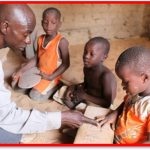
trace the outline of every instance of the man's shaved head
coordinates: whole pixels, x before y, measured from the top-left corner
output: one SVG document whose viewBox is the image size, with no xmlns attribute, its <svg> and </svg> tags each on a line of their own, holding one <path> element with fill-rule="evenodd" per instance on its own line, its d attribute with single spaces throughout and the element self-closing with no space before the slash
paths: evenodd
<svg viewBox="0 0 150 150">
<path fill-rule="evenodd" d="M 35 15 L 28 5 L 24 4 L 0 4 L 0 48 L 8 47 L 14 51 L 22 51 L 26 48 L 27 44 L 30 44 L 31 42 L 30 34 L 32 33 L 35 27 L 36 23 Z"/>
<path fill-rule="evenodd" d="M 35 16 L 33 12 L 28 5 L 24 4 L 0 4 L 0 23 L 4 21 L 9 21 L 7 22 L 13 23 L 15 22 L 23 25 L 27 25 L 27 23 L 34 22 L 35 22 Z"/>
</svg>

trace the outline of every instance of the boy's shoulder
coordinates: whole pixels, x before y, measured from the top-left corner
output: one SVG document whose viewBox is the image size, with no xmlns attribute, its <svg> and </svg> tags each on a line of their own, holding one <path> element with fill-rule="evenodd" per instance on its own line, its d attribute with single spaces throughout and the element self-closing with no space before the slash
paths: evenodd
<svg viewBox="0 0 150 150">
<path fill-rule="evenodd" d="M 104 74 L 113 74 L 111 70 L 105 66 L 103 65 L 104 68 L 103 71 Z"/>
<path fill-rule="evenodd" d="M 108 68 L 104 66 L 104 68 L 101 74 L 101 79 L 104 80 L 110 80 L 115 79 L 115 77 L 111 70 Z"/>
<path fill-rule="evenodd" d="M 65 37 L 62 37 L 60 40 L 59 45 L 60 47 L 65 45 L 69 46 L 69 43 Z"/>
</svg>

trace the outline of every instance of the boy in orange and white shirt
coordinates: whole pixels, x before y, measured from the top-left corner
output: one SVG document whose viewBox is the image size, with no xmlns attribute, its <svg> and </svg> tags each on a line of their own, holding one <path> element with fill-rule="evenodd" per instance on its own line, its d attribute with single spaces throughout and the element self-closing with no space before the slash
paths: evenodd
<svg viewBox="0 0 150 150">
<path fill-rule="evenodd" d="M 61 34 L 57 32 L 58 29 L 61 25 L 61 20 L 60 22 L 61 15 L 60 11 L 55 8 L 51 7 L 46 9 L 43 13 L 43 17 L 42 24 L 44 30 L 46 34 L 39 37 L 38 44 L 38 51 L 34 58 L 30 60 L 27 64 L 13 74 L 12 77 L 13 81 L 17 81 L 15 80 L 20 77 L 23 72 L 30 69 L 38 64 L 38 68 L 40 71 L 39 75 L 40 74 L 42 78 L 40 82 L 35 86 L 32 89 L 29 94 L 32 99 L 37 101 L 41 101 L 47 99 L 53 94 L 57 91 L 60 86 L 59 82 L 60 83 L 59 79 L 62 78 L 62 73 L 68 68 L 70 64 L 68 46 L 68 42 Z"/>
<path fill-rule="evenodd" d="M 100 126 L 104 126 L 108 123 L 112 125 L 112 129 L 115 130 L 115 136 L 114 140 L 115 140 L 117 144 L 150 144 L 150 58 L 150 50 L 149 50 L 144 47 L 140 46 L 136 46 L 128 49 L 121 54 L 118 59 L 115 70 L 117 75 L 122 81 L 123 90 L 125 90 L 127 94 L 124 99 L 124 102 L 115 110 L 110 114 L 106 116 L 101 116 L 97 117 L 97 121 L 100 122 Z"/>
</svg>

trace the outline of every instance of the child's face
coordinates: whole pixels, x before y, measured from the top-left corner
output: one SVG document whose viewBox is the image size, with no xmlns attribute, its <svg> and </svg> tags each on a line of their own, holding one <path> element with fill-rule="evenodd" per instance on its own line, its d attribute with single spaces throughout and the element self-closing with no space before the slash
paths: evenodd
<svg viewBox="0 0 150 150">
<path fill-rule="evenodd" d="M 43 28 L 47 35 L 52 35 L 56 33 L 57 33 L 58 28 L 61 26 L 61 22 L 59 21 L 59 17 L 56 13 L 52 12 L 47 12 L 44 17 L 42 21 L 42 24 Z"/>
<path fill-rule="evenodd" d="M 115 70 L 118 77 L 122 80 L 122 84 L 121 84 L 123 88 L 124 91 L 125 89 L 126 93 L 128 93 L 133 96 L 137 94 L 139 94 L 145 91 L 147 86 L 147 82 L 148 83 L 143 76 L 143 75 L 138 74 L 140 75 L 138 75 L 132 72 L 130 68 L 127 66 L 122 66 L 124 67 L 119 67 Z"/>
<path fill-rule="evenodd" d="M 94 43 L 90 42 L 92 43 L 88 43 L 85 47 L 83 55 L 84 67 L 88 68 L 93 67 L 99 66 L 102 62 L 106 59 L 107 55 L 104 55 L 104 51 L 101 45 L 101 43 Z"/>
</svg>

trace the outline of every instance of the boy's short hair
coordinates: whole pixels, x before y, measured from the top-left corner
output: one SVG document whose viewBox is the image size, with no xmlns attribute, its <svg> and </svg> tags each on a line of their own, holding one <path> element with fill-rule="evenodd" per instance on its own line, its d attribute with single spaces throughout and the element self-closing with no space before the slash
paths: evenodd
<svg viewBox="0 0 150 150">
<path fill-rule="evenodd" d="M 108 54 L 110 49 L 110 44 L 108 40 L 102 37 L 95 37 L 91 39 L 86 43 L 86 45 L 91 42 L 94 42 L 103 44 L 104 49 L 105 47 L 104 52 L 106 54 Z"/>
<path fill-rule="evenodd" d="M 46 9 L 43 13 L 42 17 L 44 18 L 45 14 L 48 12 L 56 12 L 59 18 L 59 21 L 61 19 L 61 15 L 60 11 L 56 8 L 52 7 L 50 7 Z"/>
<path fill-rule="evenodd" d="M 148 70 L 150 70 L 150 50 L 142 46 L 135 46 L 130 48 L 129 48 L 122 53 L 119 57 L 116 63 L 116 70 L 119 67 L 125 66 L 129 66 L 132 71 L 137 74 L 142 74 L 146 72 Z"/>
</svg>

